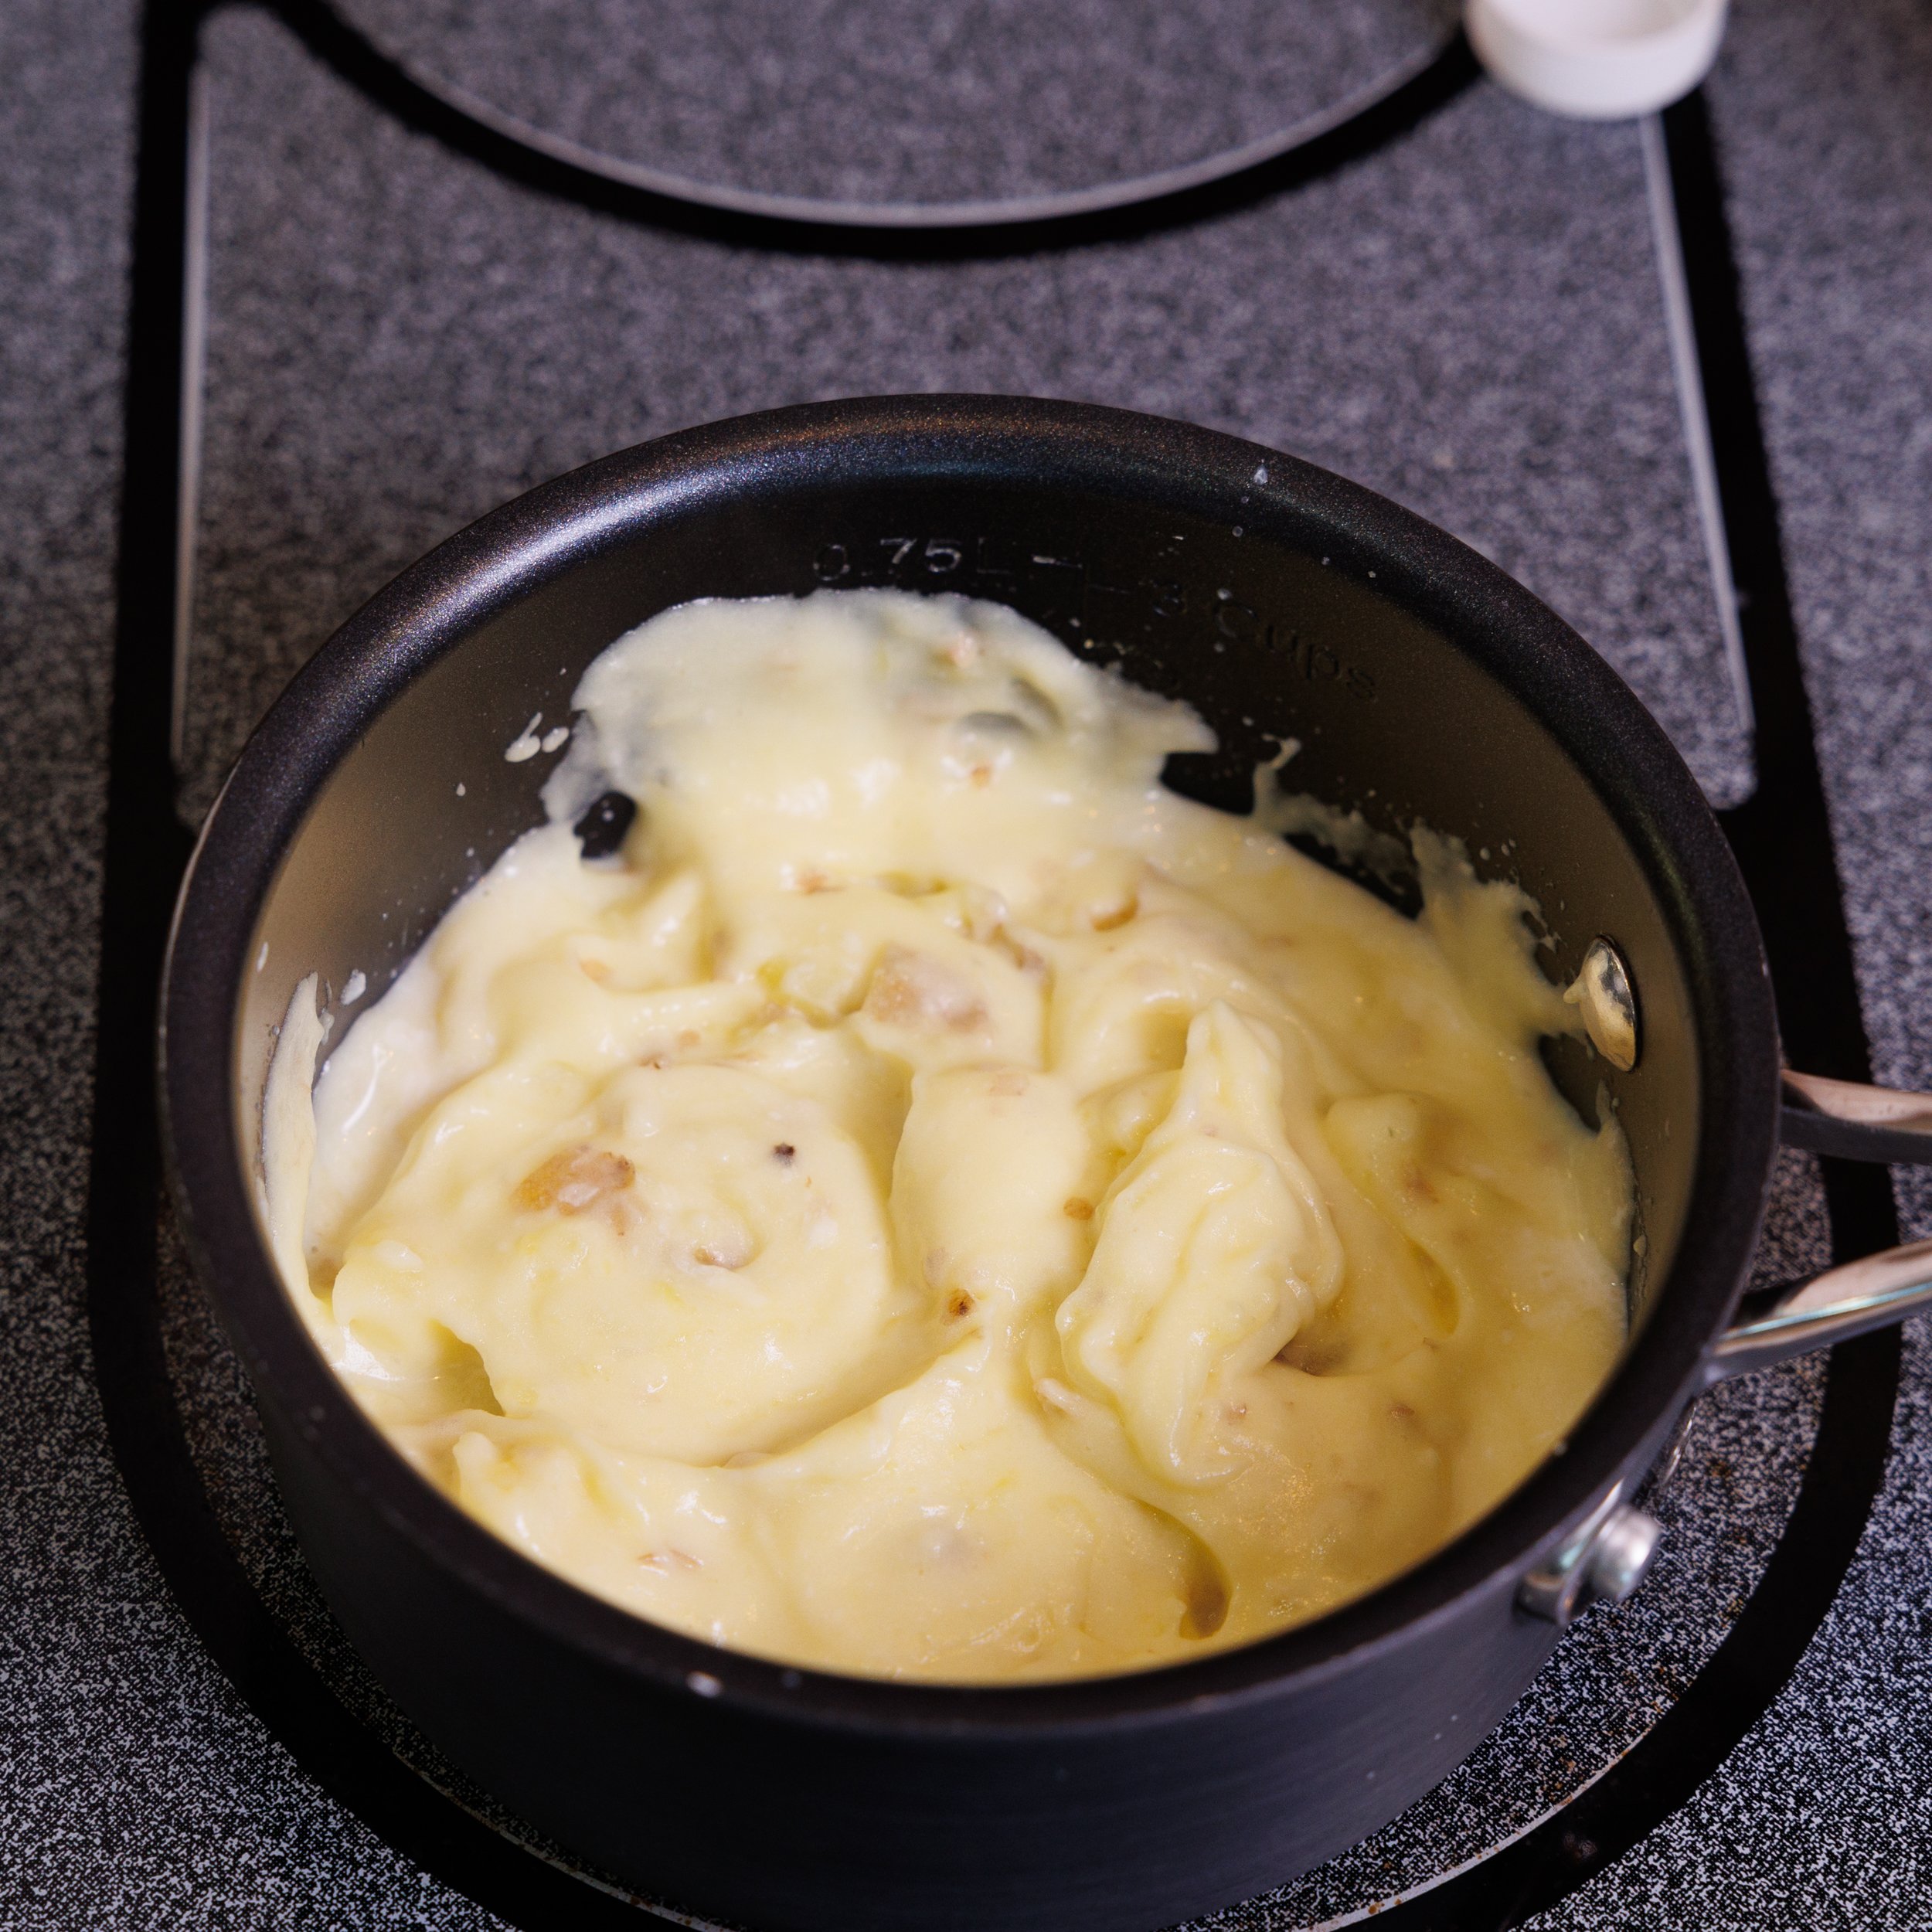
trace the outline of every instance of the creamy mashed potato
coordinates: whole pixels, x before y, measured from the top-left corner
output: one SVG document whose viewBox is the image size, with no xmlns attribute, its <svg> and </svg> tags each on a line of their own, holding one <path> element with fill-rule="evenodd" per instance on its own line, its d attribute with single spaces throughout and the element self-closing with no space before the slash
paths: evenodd
<svg viewBox="0 0 1932 1932">
<path fill-rule="evenodd" d="M 1518 890 L 1477 882 L 1454 845 L 1417 835 L 1426 910 L 1413 921 L 1292 849 L 1269 826 L 1185 801 L 1158 783 L 1165 755 L 1213 745 L 1197 716 L 1091 668 L 1009 611 L 954 599 L 826 592 L 807 600 L 696 604 L 666 613 L 612 646 L 582 681 L 578 741 L 552 786 L 559 820 L 522 838 L 451 911 L 389 993 L 348 1032 L 308 1098 L 320 1035 L 308 985 L 285 1027 L 265 1107 L 269 1228 L 280 1264 L 318 1342 L 366 1410 L 423 1474 L 515 1547 L 615 1604 L 716 1643 L 846 1672 L 959 1680 L 1058 1678 L 1157 1665 L 1274 1631 L 1369 1589 L 1437 1547 L 1522 1480 L 1590 1400 L 1621 1345 L 1631 1189 L 1619 1133 L 1585 1125 L 1552 1088 L 1536 1043 L 1576 1020 L 1537 969 Z M 566 819 L 607 785 L 641 806 L 621 856 L 585 862 Z"/>
</svg>

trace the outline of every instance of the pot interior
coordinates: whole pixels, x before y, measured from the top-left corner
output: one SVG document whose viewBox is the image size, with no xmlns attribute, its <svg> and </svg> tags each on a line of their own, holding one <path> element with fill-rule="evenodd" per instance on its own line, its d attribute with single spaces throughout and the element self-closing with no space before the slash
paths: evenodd
<svg viewBox="0 0 1932 1932">
<path fill-rule="evenodd" d="M 1607 718 L 1592 706 L 1607 675 L 1552 616 L 1458 547 L 1391 510 L 1396 533 L 1359 515 L 1360 492 L 1325 500 L 1333 479 L 1277 458 L 1265 482 L 1253 448 L 1206 436 L 1215 474 L 1121 474 L 1108 463 L 998 457 L 944 465 L 923 457 L 733 471 L 601 526 L 562 556 L 554 541 L 510 589 L 452 611 L 452 565 L 431 559 L 389 592 L 391 626 L 417 616 L 438 633 L 435 651 L 388 685 L 337 665 L 334 701 L 363 707 L 352 744 L 338 760 L 318 750 L 311 802 L 259 910 L 236 1010 L 233 1092 L 240 1161 L 253 1170 L 266 1060 L 296 981 L 316 971 L 338 1040 L 461 892 L 543 813 L 538 793 L 558 753 L 509 762 L 504 752 L 539 713 L 545 730 L 570 719 L 570 695 L 584 667 L 619 634 L 665 607 L 696 597 L 800 595 L 826 585 L 957 591 L 1012 605 L 1083 655 L 1196 706 L 1219 735 L 1218 753 L 1171 761 L 1175 788 L 1232 811 L 1248 808 L 1254 767 L 1297 740 L 1287 783 L 1398 835 L 1417 820 L 1463 838 L 1483 876 L 1514 877 L 1539 900 L 1554 943 L 1543 954 L 1553 978 L 1566 982 L 1596 935 L 1611 935 L 1627 960 L 1641 1007 L 1642 1057 L 1628 1075 L 1567 1042 L 1549 1056 L 1565 1093 L 1593 1121 L 1600 1087 L 1620 1111 L 1636 1168 L 1644 1250 L 1633 1276 L 1633 1335 L 1641 1329 L 1678 1250 L 1696 1177 L 1701 1083 L 1684 902 L 1645 799 L 1616 794 L 1620 733 L 1661 735 L 1634 705 Z M 1464 559 L 1468 585 L 1444 585 L 1400 539 L 1405 529 Z M 354 1008 L 342 1003 L 354 978 L 367 987 Z"/>
</svg>

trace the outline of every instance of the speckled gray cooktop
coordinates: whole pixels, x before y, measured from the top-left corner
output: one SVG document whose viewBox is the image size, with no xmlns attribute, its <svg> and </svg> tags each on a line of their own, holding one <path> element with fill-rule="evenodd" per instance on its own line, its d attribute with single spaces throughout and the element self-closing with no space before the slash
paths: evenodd
<svg viewBox="0 0 1932 1932">
<path fill-rule="evenodd" d="M 210 311 L 197 590 L 182 798 L 198 815 L 254 718 L 309 649 L 369 590 L 448 530 L 522 487 L 611 448 L 691 422 L 807 397 L 936 387 L 1100 399 L 1204 421 L 1286 447 L 1387 491 L 1481 546 L 1553 603 L 1617 664 L 1729 803 L 1750 787 L 1695 511 L 1660 304 L 1638 138 L 1631 128 L 1558 124 L 1479 83 L 1371 153 L 1236 211 L 1155 234 L 1009 259 L 921 264 L 730 247 L 560 203 L 406 131 L 344 86 L 280 24 L 247 6 L 224 12 L 206 34 L 212 121 Z M 86 1341 L 80 1207 L 84 1188 L 136 58 L 135 23 L 123 0 L 19 0 L 0 18 L 0 1926 L 484 1927 L 504 1922 L 414 1866 L 325 1795 L 213 1668 L 158 1579 L 107 1447 Z M 1876 1070 L 1932 1084 L 1932 20 L 1906 0 L 1828 19 L 1796 0 L 1743 0 L 1709 94 Z M 1764 1717 L 1689 1803 L 1535 1923 L 1550 1928 L 1932 1924 L 1932 1349 L 1910 1330 L 1886 1482 L 1836 1604 Z M 1750 1598 L 1795 1495 L 1818 1423 L 1818 1365 L 1780 1370 L 1723 1389 L 1700 1408 L 1682 1461 L 1655 1502 L 1669 1539 L 1652 1580 L 1629 1606 L 1590 1614 L 1566 1640 L 1524 1703 L 1458 1773 L 1373 1840 L 1283 1891 L 1210 1921 L 1230 1932 L 1286 1932 L 1368 1911 L 1465 1862 L 1563 1803 L 1648 1731 L 1692 1682 Z M 658 45 L 668 90 L 646 114 L 636 99 L 543 92 L 570 70 L 503 63 L 504 24 L 541 24 L 546 9 L 357 9 L 532 90 L 509 104 L 653 154 L 837 192 L 923 192 L 959 172 L 886 131 L 827 148 L 792 64 L 731 71 L 760 12 L 720 12 Z M 1189 46 L 1185 9 L 1121 9 L 1117 40 L 1097 66 L 1073 9 L 1027 57 L 1065 64 L 1027 79 L 1041 124 L 975 156 L 995 189 L 1073 178 L 1252 131 L 1274 108 L 1236 9 L 1204 12 L 1212 58 L 1158 83 L 1136 68 L 1145 49 Z M 225 1533 L 280 1620 L 345 1701 L 427 1775 L 454 1782 L 370 1685 L 312 1594 L 266 1479 L 239 1373 L 178 1264 L 163 1270 L 170 1383 Z M 1787 1156 L 1761 1270 L 1786 1274 L 1816 1263 L 1821 1226 L 1815 1169 Z M 1129 102 L 1080 152 L 1047 138 L 1056 86 L 1077 70 Z M 837 37 L 795 9 L 773 29 L 828 63 Z M 1270 9 L 1261 45 L 1288 49 L 1300 9 Z M 1902 1187 L 1913 1231 L 1932 1230 L 1932 1196 Z"/>
</svg>

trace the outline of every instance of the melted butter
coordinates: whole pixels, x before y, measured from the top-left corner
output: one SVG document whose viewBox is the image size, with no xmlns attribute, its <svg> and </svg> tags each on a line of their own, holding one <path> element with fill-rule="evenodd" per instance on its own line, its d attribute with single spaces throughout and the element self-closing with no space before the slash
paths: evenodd
<svg viewBox="0 0 1932 1932">
<path fill-rule="evenodd" d="M 1495 1503 L 1550 1450 L 1600 1383 L 1621 1341 L 1631 1185 L 1618 1132 L 1585 1127 L 1550 1086 L 1536 1042 L 1576 1020 L 1536 969 L 1519 892 L 1476 880 L 1453 845 L 1417 835 L 1426 910 L 1413 922 L 1287 847 L 1270 826 L 1207 810 L 1159 786 L 1163 757 L 1213 742 L 1193 713 L 1097 672 L 1008 611 L 954 600 L 828 592 L 808 600 L 685 606 L 619 641 L 588 672 L 553 823 L 522 838 L 450 913 L 386 997 L 356 1022 L 301 1106 L 320 1036 L 306 982 L 271 1077 L 265 1158 L 274 1250 L 320 1344 L 369 1413 L 427 1478 L 528 1555 L 637 1614 L 722 1644 L 837 1671 L 959 1680 L 1060 1677 L 1147 1666 L 1250 1639 L 1321 1612 L 1411 1565 Z M 563 819 L 610 784 L 641 806 L 621 863 L 585 864 Z"/>
</svg>

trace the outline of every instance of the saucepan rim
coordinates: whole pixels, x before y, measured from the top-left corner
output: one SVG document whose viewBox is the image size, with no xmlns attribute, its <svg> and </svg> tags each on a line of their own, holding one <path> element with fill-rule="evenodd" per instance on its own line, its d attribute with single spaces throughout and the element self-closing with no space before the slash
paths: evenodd
<svg viewBox="0 0 1932 1932">
<path fill-rule="evenodd" d="M 725 420 L 634 447 L 538 486 L 460 532 L 394 579 L 321 647 L 260 723 L 204 825 L 178 901 L 162 996 L 161 1073 L 168 1172 L 193 1258 L 257 1389 L 347 1489 L 462 1583 L 580 1651 L 662 1689 L 820 1726 L 979 1738 L 1180 1721 L 1192 1709 L 1308 1684 L 1447 1619 L 1476 1592 L 1508 1590 L 1617 1481 L 1640 1475 L 1700 1382 L 1706 1352 L 1731 1312 L 1755 1244 L 1775 1145 L 1779 1054 L 1775 1015 L 1754 913 L 1721 830 L 1664 731 L 1600 656 L 1526 589 L 1448 533 L 1365 488 L 1278 451 L 1190 425 L 1094 405 L 997 396 L 926 395 L 806 405 Z M 1022 481 L 1234 520 L 1237 502 L 1251 539 L 1314 532 L 1337 570 L 1376 572 L 1379 589 L 1444 630 L 1554 733 L 1607 805 L 1665 906 L 1691 996 L 1702 1093 L 1696 1172 L 1680 1245 L 1646 1324 L 1559 1454 L 1435 1556 L 1321 1618 L 1243 1646 L 1143 1671 L 1039 1685 L 954 1685 L 843 1676 L 723 1649 L 653 1624 L 580 1590 L 500 1540 L 413 1471 L 365 1416 L 316 1349 L 275 1271 L 257 1226 L 236 1111 L 237 1014 L 257 919 L 313 798 L 386 704 L 485 621 L 587 556 L 750 492 L 819 489 L 890 477 Z"/>
</svg>

